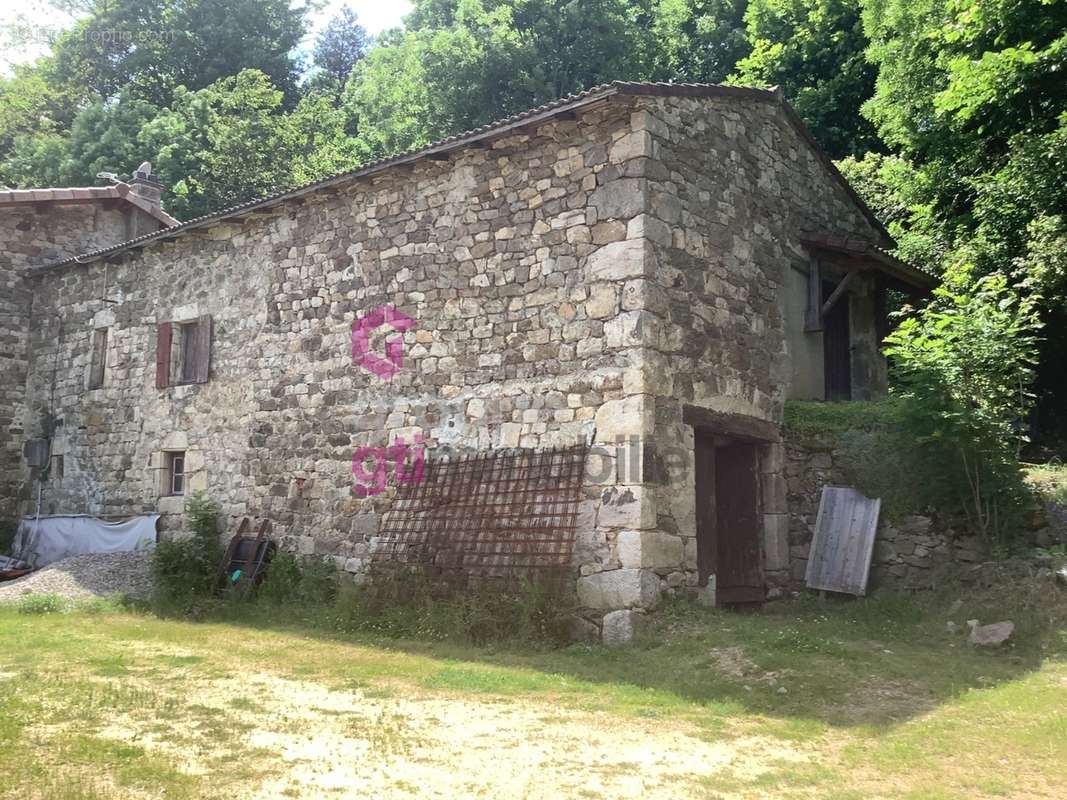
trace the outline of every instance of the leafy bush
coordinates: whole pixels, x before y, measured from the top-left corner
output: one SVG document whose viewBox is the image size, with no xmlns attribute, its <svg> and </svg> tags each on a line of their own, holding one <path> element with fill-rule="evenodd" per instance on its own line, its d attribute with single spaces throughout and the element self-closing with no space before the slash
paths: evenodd
<svg viewBox="0 0 1067 800">
<path fill-rule="evenodd" d="M 1016 528 L 1027 496 L 1017 456 L 1025 435 L 1023 422 L 1033 399 L 1029 390 L 1037 357 L 1037 331 L 1040 326 L 1033 301 L 997 273 L 974 281 L 970 269 L 962 265 L 950 268 L 930 305 L 904 320 L 885 340 L 895 380 L 904 401 L 904 423 L 920 444 L 924 458 L 940 467 L 940 480 L 954 493 L 971 529 L 990 542 L 1004 542 Z"/>
<path fill-rule="evenodd" d="M 222 549 L 218 535 L 218 522 L 219 506 L 200 492 L 189 497 L 186 504 L 185 515 L 190 535 L 179 539 L 171 539 L 159 542 L 152 555 L 152 571 L 155 581 L 156 600 L 169 604 L 184 605 L 210 594 L 222 554 Z"/>
<path fill-rule="evenodd" d="M 258 598 L 267 603 L 284 604 L 331 605 L 337 597 L 337 571 L 331 562 L 324 559 L 302 559 L 292 553 L 283 551 L 275 554 L 258 593 Z"/>
<path fill-rule="evenodd" d="M 785 430 L 789 438 L 806 446 L 831 447 L 839 456 L 835 464 L 844 473 L 842 478 L 868 496 L 881 498 L 882 512 L 890 520 L 935 509 L 954 516 L 958 507 L 958 498 L 951 485 L 946 485 L 944 465 L 930 457 L 919 438 L 907 424 L 905 402 L 900 398 L 890 398 L 885 401 L 837 403 L 790 401 L 785 404 Z"/>
<path fill-rule="evenodd" d="M 31 594 L 20 599 L 17 604 L 17 612 L 21 614 L 34 615 L 66 612 L 70 606 L 69 600 L 55 594 Z"/>
</svg>

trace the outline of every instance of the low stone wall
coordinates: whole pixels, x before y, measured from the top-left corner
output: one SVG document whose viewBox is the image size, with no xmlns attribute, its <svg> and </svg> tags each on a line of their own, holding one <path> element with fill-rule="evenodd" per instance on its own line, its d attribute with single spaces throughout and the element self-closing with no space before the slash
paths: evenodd
<svg viewBox="0 0 1067 800">
<path fill-rule="evenodd" d="M 869 586 L 891 585 L 916 588 L 929 585 L 938 569 L 950 563 L 970 564 L 982 561 L 982 549 L 977 537 L 953 529 L 935 516 L 912 515 L 897 519 L 888 519 L 883 511 L 878 525 Z M 799 589 L 803 587 L 809 552 L 814 533 L 822 488 L 827 485 L 851 485 L 842 453 L 827 441 L 787 436 L 785 472 L 788 490 L 789 524 L 789 577 L 786 585 L 772 588 L 769 593 L 779 596 L 784 589 Z"/>
</svg>

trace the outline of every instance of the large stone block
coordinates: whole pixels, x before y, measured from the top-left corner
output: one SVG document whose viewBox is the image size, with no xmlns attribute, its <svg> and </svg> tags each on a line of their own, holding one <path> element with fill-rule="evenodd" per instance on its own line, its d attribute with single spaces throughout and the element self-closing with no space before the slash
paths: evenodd
<svg viewBox="0 0 1067 800">
<path fill-rule="evenodd" d="M 609 163 L 619 164 L 636 157 L 648 157 L 652 156 L 653 146 L 652 137 L 647 131 L 639 130 L 630 133 L 617 140 L 612 146 L 609 152 Z"/>
<path fill-rule="evenodd" d="M 651 435 L 654 423 L 654 402 L 650 395 L 636 395 L 622 399 L 609 401 L 601 405 L 596 414 L 596 443 L 613 444 L 629 441 L 631 437 L 642 437 Z"/>
<path fill-rule="evenodd" d="M 789 569 L 789 543 L 788 539 L 789 521 L 789 514 L 763 514 L 765 570 L 770 571 L 777 571 Z"/>
<path fill-rule="evenodd" d="M 589 198 L 589 204 L 597 210 L 598 219 L 603 221 L 612 218 L 627 219 L 641 212 L 646 206 L 647 180 L 639 178 L 623 178 L 610 181 L 593 191 Z"/>
<path fill-rule="evenodd" d="M 606 611 L 633 608 L 653 609 L 659 600 L 660 586 L 658 577 L 649 571 L 640 569 L 618 569 L 598 573 L 580 578 L 577 583 L 577 593 L 580 606 L 587 608 Z"/>
<path fill-rule="evenodd" d="M 638 531 L 628 530 L 619 532 L 617 539 L 617 549 L 619 560 L 623 568 L 678 568 L 683 565 L 684 553 L 684 542 L 680 537 L 659 531 Z"/>
<path fill-rule="evenodd" d="M 785 477 L 780 474 L 763 475 L 762 485 L 763 503 L 763 512 L 770 514 L 788 513 L 787 501 L 788 486 Z"/>
<path fill-rule="evenodd" d="M 614 646 L 622 646 L 630 643 L 638 636 L 646 621 L 646 616 L 643 611 L 635 610 L 619 610 L 610 612 L 604 616 L 602 624 L 602 641 L 605 645 Z"/>
<path fill-rule="evenodd" d="M 643 238 L 612 242 L 602 246 L 587 257 L 586 263 L 588 279 L 595 280 L 622 281 L 634 278 L 650 277 L 654 263 L 650 252 L 651 244 Z"/>
<path fill-rule="evenodd" d="M 597 519 L 598 526 L 604 528 L 643 529 L 653 528 L 656 524 L 656 511 L 653 493 L 640 486 L 618 486 L 604 489 L 601 495 L 601 504 Z"/>
</svg>

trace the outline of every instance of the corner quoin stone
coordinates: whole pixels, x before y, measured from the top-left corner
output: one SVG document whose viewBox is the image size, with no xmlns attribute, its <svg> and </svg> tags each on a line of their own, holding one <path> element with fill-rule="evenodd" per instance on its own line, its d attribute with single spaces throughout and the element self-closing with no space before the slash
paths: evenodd
<svg viewBox="0 0 1067 800">
<path fill-rule="evenodd" d="M 647 609 L 653 609 L 658 602 L 660 593 L 659 579 L 651 572 L 641 569 L 617 569 L 583 577 L 578 580 L 577 591 L 579 603 L 582 607 L 604 611 L 611 611 L 635 607 Z"/>
</svg>

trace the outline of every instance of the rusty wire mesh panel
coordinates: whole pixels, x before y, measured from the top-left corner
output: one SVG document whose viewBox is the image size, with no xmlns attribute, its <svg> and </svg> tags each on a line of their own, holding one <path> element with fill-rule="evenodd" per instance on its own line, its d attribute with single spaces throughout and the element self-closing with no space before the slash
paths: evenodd
<svg viewBox="0 0 1067 800">
<path fill-rule="evenodd" d="M 372 543 L 371 557 L 377 568 L 391 567 L 417 571 L 433 581 L 446 582 L 453 587 L 494 585 L 513 588 L 525 581 L 557 581 L 570 570 L 581 496 L 587 449 L 585 445 L 543 450 L 503 450 L 475 453 L 449 459 L 427 460 L 421 480 L 400 485 L 389 510 L 384 513 L 379 535 Z"/>
</svg>

